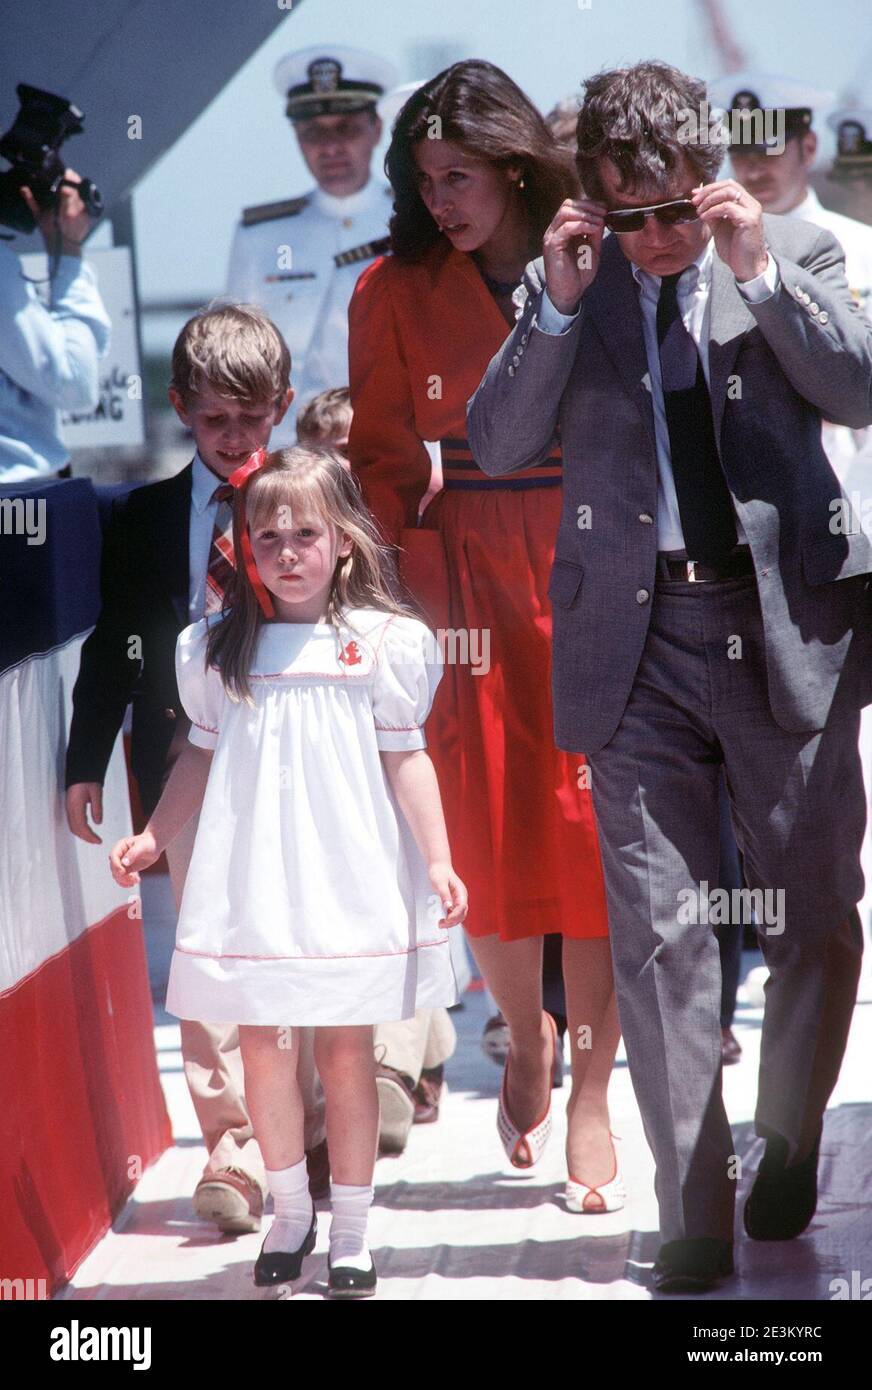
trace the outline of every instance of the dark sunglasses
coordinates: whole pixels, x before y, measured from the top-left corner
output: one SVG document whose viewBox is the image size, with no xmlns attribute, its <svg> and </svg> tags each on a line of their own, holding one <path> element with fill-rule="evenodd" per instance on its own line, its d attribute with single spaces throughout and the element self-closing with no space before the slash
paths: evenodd
<svg viewBox="0 0 872 1390">
<path fill-rule="evenodd" d="M 678 199 L 646 207 L 616 210 L 606 213 L 604 220 L 606 227 L 619 235 L 642 230 L 648 217 L 654 216 L 663 224 L 672 226 L 697 220 L 699 215 L 695 205 L 690 199 Z"/>
</svg>

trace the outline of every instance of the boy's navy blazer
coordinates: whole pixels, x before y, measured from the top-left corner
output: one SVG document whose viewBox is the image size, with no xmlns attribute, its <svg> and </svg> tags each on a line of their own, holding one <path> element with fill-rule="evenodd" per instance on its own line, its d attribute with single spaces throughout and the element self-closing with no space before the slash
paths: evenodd
<svg viewBox="0 0 872 1390">
<path fill-rule="evenodd" d="M 160 796 L 167 755 L 177 720 L 183 713 L 175 675 L 175 650 L 178 633 L 189 625 L 189 529 L 193 464 L 171 478 L 136 488 L 114 501 L 104 538 L 101 565 L 101 611 L 95 627 L 83 645 L 79 673 L 73 693 L 73 713 L 66 760 L 65 786 L 80 782 L 102 783 L 128 703 L 133 700 L 131 762 L 146 815 L 150 813 Z"/>
</svg>

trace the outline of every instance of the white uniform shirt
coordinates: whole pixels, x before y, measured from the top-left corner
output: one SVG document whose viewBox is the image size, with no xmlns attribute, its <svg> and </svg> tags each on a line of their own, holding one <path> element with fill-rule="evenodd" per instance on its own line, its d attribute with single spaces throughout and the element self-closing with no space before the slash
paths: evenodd
<svg viewBox="0 0 872 1390">
<path fill-rule="evenodd" d="M 840 243 L 845 253 L 847 278 L 853 295 L 868 317 L 872 318 L 872 226 L 824 208 L 813 189 L 809 189 L 804 200 L 785 215 L 794 218 L 799 218 L 830 231 Z"/>
<path fill-rule="evenodd" d="M 853 519 L 872 541 L 872 428 L 853 430 L 846 426 L 825 422 L 822 431 L 822 442 L 839 481 L 850 502 Z M 827 229 L 839 240 L 845 253 L 847 279 L 853 295 L 868 317 L 872 320 L 872 227 L 825 208 L 810 189 L 805 199 L 787 214 Z M 869 964 L 872 953 L 872 706 L 863 709 L 859 744 L 864 773 L 868 822 L 861 853 L 861 862 L 866 884 L 864 897 L 858 906 L 864 931 L 866 946 L 859 996 L 861 1000 L 872 1000 L 872 975 Z"/>
<path fill-rule="evenodd" d="M 334 197 L 318 187 L 299 201 L 300 211 L 237 228 L 232 246 L 226 294 L 239 301 L 255 303 L 268 313 L 285 338 L 292 356 L 292 382 L 296 395 L 289 411 L 270 439 L 273 448 L 296 443 L 296 412 L 321 390 L 348 385 L 348 305 L 358 277 L 374 257 L 371 253 L 337 268 L 334 257 L 385 237 L 392 206 L 392 191 L 384 182 L 371 178 L 364 188 L 346 198 Z"/>
<path fill-rule="evenodd" d="M 845 253 L 846 273 L 851 291 L 860 308 L 872 319 L 872 227 L 824 207 L 813 190 L 809 189 L 806 198 L 786 215 L 801 219 L 830 231 L 840 243 Z M 825 422 L 822 431 L 822 442 L 835 471 L 856 512 L 864 530 L 872 539 L 872 429 L 853 430 L 847 426 Z"/>
</svg>

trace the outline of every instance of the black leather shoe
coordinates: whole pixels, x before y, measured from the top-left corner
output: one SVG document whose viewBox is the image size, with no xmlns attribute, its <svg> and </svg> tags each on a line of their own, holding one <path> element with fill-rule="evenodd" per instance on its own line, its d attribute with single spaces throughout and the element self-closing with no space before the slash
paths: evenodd
<svg viewBox="0 0 872 1390">
<path fill-rule="evenodd" d="M 702 1237 L 667 1242 L 660 1248 L 654 1268 L 654 1287 L 659 1292 L 701 1292 L 715 1286 L 720 1279 L 733 1274 L 732 1242 L 716 1238 Z"/>
<path fill-rule="evenodd" d="M 262 1248 L 254 1268 L 254 1283 L 261 1287 L 292 1282 L 300 1277 L 303 1259 L 315 1248 L 317 1225 L 317 1216 L 313 1213 L 310 1228 L 301 1246 L 296 1251 L 288 1252 L 279 1250 L 266 1253 Z"/>
<path fill-rule="evenodd" d="M 791 1165 L 786 1165 L 787 1141 L 781 1136 L 767 1139 L 765 1151 L 752 1188 L 744 1207 L 743 1218 L 745 1230 L 750 1237 L 757 1240 L 786 1240 L 794 1238 L 806 1229 L 815 1214 L 817 1199 L 817 1169 L 822 1125 L 812 1149 L 805 1159 Z"/>
<path fill-rule="evenodd" d="M 377 1272 L 373 1261 L 371 1270 L 363 1271 L 350 1266 L 332 1266 L 328 1257 L 328 1297 L 333 1298 L 342 1298 L 346 1299 L 371 1297 L 375 1294 L 377 1283 Z"/>
</svg>

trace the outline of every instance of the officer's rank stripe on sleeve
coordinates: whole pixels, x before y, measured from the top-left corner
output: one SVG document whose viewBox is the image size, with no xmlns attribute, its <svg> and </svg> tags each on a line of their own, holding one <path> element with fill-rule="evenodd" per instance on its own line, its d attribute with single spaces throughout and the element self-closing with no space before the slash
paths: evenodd
<svg viewBox="0 0 872 1390">
<path fill-rule="evenodd" d="M 243 209 L 242 222 L 245 227 L 276 219 L 299 214 L 308 204 L 310 200 L 309 195 L 304 195 L 300 197 L 268 204 L 255 206 Z"/>
<path fill-rule="evenodd" d="M 388 252 L 390 248 L 390 237 L 386 236 L 343 251 L 334 255 L 334 264 L 338 268 L 370 259 Z"/>
</svg>

